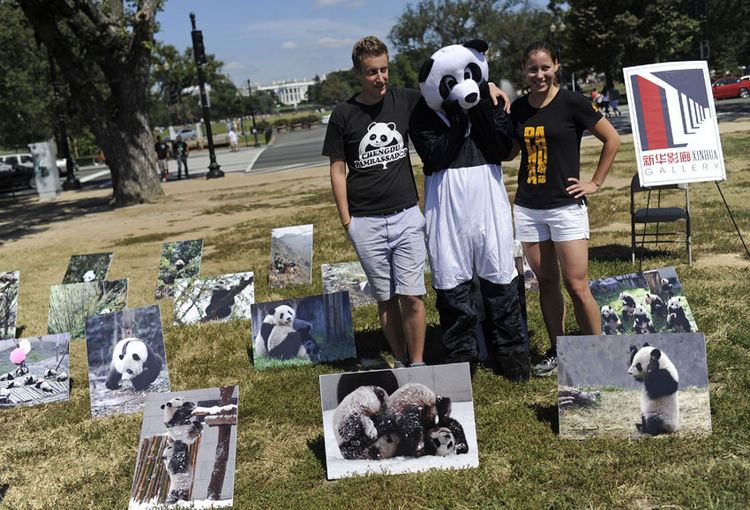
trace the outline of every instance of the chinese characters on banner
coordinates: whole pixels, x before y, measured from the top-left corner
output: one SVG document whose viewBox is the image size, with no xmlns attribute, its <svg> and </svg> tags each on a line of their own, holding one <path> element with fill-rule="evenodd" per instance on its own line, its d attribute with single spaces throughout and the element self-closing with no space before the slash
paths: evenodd
<svg viewBox="0 0 750 510">
<path fill-rule="evenodd" d="M 691 61 L 654 64 L 623 68 L 640 181 L 645 186 L 651 186 L 692 182 L 725 180 L 726 174 L 716 115 L 706 61 Z"/>
</svg>

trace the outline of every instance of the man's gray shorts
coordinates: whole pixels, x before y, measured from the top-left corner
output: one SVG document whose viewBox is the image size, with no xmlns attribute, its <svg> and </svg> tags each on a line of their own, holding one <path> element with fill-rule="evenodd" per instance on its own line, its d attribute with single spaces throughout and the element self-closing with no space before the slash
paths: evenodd
<svg viewBox="0 0 750 510">
<path fill-rule="evenodd" d="M 157 161 L 157 165 L 160 172 L 165 173 L 167 172 L 167 159 L 158 159 Z"/>
<path fill-rule="evenodd" d="M 378 301 L 386 301 L 397 295 L 421 296 L 426 293 L 424 282 L 424 267 L 426 252 L 424 236 L 425 220 L 417 205 L 390 215 L 352 217 L 347 232 L 369 281 L 372 293 Z"/>
</svg>

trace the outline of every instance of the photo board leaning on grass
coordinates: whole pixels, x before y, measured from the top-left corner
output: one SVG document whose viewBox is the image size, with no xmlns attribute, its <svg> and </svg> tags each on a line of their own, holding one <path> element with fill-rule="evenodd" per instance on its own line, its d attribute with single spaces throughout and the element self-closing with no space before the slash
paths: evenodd
<svg viewBox="0 0 750 510">
<path fill-rule="evenodd" d="M 646 271 L 641 274 L 634 273 L 590 281 L 589 286 L 600 310 L 603 334 L 662 333 L 697 332 L 698 328 L 684 291 L 673 266 Z"/>
<path fill-rule="evenodd" d="M 237 319 L 251 319 L 251 306 L 254 302 L 254 276 L 253 272 L 228 274 L 205 278 L 187 278 L 175 280 L 174 297 L 174 318 L 173 323 L 177 325 L 201 322 L 224 322 Z"/>
<path fill-rule="evenodd" d="M 95 315 L 86 318 L 86 341 L 92 418 L 99 418 L 114 414 L 126 414 L 141 411 L 149 393 L 170 391 L 170 386 L 159 305 L 151 305 L 145 307 L 130 309 L 112 313 Z"/>
<path fill-rule="evenodd" d="M 638 439 L 660 435 L 710 435 L 711 423 L 705 341 L 703 333 L 584 336 L 558 337 L 558 405 L 560 438 L 581 439 L 598 436 L 626 439 Z"/>
<path fill-rule="evenodd" d="M 129 508 L 135 510 L 158 508 L 173 504 L 195 508 L 216 508 L 232 506 L 235 474 L 238 408 L 238 386 L 201 389 L 177 392 L 149 394 L 145 403 L 139 450 L 130 495 Z"/>
<path fill-rule="evenodd" d="M 286 287 L 288 285 L 312 284 L 312 260 L 313 238 L 313 224 L 272 229 L 271 250 L 271 259 L 269 267 L 269 287 L 274 288 Z"/>
<path fill-rule="evenodd" d="M 72 255 L 62 282 L 64 284 L 105 280 L 109 270 L 113 254 L 112 252 L 109 253 Z"/>
<path fill-rule="evenodd" d="M 256 369 L 281 366 L 290 366 L 356 358 L 356 350 L 348 291 L 256 304 L 252 305 L 253 364 Z"/>
<path fill-rule="evenodd" d="M 366 276 L 359 261 L 330 264 L 322 264 L 321 269 L 323 288 L 323 293 L 327 294 L 344 291 L 348 291 L 352 309 L 371 304 L 377 304 L 370 291 L 370 287 Z"/>
<path fill-rule="evenodd" d="M 471 382 L 468 363 L 324 375 L 319 375 L 323 421 L 327 474 L 328 480 L 371 473 L 395 474 L 423 471 L 431 469 L 454 469 L 478 467 L 479 461 Z"/>
<path fill-rule="evenodd" d="M 85 337 L 85 318 L 93 315 L 118 311 L 127 308 L 128 284 L 128 279 L 120 279 L 111 281 L 96 281 L 57 285 L 50 287 L 50 307 L 48 315 L 48 334 L 55 334 L 69 332 L 73 341 Z"/>
<path fill-rule="evenodd" d="M 157 278 L 157 283 L 155 297 L 156 300 L 166 297 L 173 297 L 173 289 L 176 279 L 181 278 L 199 277 L 203 243 L 203 239 L 195 240 L 168 242 L 163 244 Z"/>
<path fill-rule="evenodd" d="M 70 334 L 62 334 L 32 337 L 15 340 L 0 340 L 0 408 L 21 405 L 28 406 L 69 400 L 70 383 L 69 372 L 69 346 Z"/>
<path fill-rule="evenodd" d="M 16 328 L 20 271 L 7 271 L 0 273 L 0 340 L 15 338 Z"/>
</svg>

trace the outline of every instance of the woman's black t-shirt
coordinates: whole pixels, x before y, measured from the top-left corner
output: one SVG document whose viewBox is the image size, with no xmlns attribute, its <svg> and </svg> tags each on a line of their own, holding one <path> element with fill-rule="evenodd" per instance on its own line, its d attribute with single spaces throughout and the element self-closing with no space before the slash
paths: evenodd
<svg viewBox="0 0 750 510">
<path fill-rule="evenodd" d="M 522 156 L 518 179 L 518 187 L 514 203 L 521 206 L 533 209 L 549 209 L 580 202 L 566 191 L 569 177 L 580 178 L 580 144 L 583 131 L 597 123 L 602 116 L 588 98 L 576 92 L 560 89 L 550 103 L 542 108 L 533 108 L 529 103 L 527 94 L 513 102 L 511 109 L 511 115 L 514 125 L 514 133 L 521 147 Z"/>
</svg>

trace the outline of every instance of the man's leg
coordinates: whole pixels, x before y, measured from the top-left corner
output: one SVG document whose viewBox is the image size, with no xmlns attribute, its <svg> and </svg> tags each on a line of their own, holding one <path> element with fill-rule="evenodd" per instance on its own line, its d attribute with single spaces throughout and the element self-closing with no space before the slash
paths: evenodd
<svg viewBox="0 0 750 510">
<path fill-rule="evenodd" d="M 183 155 L 182 158 L 181 157 L 184 167 L 184 168 L 186 179 L 189 175 L 188 174 L 188 164 L 187 155 Z"/>
<path fill-rule="evenodd" d="M 378 309 L 381 327 L 388 343 L 397 361 L 407 361 L 407 354 L 405 348 L 404 334 L 402 325 L 403 321 L 397 296 L 387 301 L 378 301 Z"/>
<path fill-rule="evenodd" d="M 422 363 L 426 330 L 426 314 L 424 302 L 421 296 L 398 295 L 398 297 L 405 339 L 411 363 Z"/>
<path fill-rule="evenodd" d="M 181 179 L 182 167 L 182 158 L 179 156 L 177 156 L 176 161 L 177 161 L 178 173 L 178 179 Z"/>
</svg>

